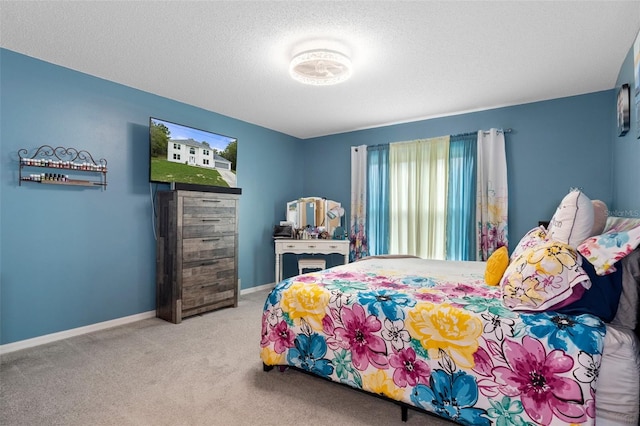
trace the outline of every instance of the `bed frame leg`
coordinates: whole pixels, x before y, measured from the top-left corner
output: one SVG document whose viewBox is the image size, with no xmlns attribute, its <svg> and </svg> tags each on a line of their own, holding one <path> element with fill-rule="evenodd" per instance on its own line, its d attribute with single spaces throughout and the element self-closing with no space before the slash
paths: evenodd
<svg viewBox="0 0 640 426">
<path fill-rule="evenodd" d="M 268 372 L 270 371 L 275 367 L 267 365 L 263 363 L 263 372 Z"/>
<path fill-rule="evenodd" d="M 402 422 L 407 422 L 408 416 L 408 409 L 405 405 L 401 406 L 401 416 Z"/>
</svg>

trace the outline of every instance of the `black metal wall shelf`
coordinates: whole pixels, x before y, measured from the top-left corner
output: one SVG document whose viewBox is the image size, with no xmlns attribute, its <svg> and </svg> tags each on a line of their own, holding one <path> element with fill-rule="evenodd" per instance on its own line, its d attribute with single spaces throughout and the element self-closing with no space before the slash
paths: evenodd
<svg viewBox="0 0 640 426">
<path fill-rule="evenodd" d="M 54 148 L 49 145 L 42 145 L 36 149 L 34 154 L 30 157 L 28 149 L 20 149 L 18 153 L 20 165 L 19 170 L 19 186 L 24 182 L 47 184 L 64 185 L 107 188 L 107 159 L 101 159 L 96 162 L 88 151 L 72 148 L 58 147 Z M 76 179 L 77 175 L 87 175 L 95 177 L 88 179 Z M 27 175 L 23 173 L 26 167 L 35 172 Z M 74 179 L 69 179 L 69 172 L 73 175 Z M 39 169 L 48 171 L 37 173 Z"/>
</svg>

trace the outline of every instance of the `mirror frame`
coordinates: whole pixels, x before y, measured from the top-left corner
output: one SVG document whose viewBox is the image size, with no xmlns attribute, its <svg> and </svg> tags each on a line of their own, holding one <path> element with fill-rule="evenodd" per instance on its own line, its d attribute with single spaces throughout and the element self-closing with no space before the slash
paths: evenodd
<svg viewBox="0 0 640 426">
<path fill-rule="evenodd" d="M 303 197 L 286 203 L 286 221 L 293 223 L 294 229 L 300 229 L 310 227 L 323 229 L 328 233 L 331 238 L 336 227 L 341 227 L 342 217 L 338 216 L 332 219 L 327 215 L 330 209 L 337 207 L 341 207 L 341 203 L 321 197 Z M 312 222 L 307 219 L 310 214 L 314 217 Z"/>
</svg>

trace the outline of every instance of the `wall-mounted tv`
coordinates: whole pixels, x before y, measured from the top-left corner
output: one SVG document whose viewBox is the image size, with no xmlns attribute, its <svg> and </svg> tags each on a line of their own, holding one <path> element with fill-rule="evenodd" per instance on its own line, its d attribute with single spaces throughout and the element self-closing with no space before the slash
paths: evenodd
<svg viewBox="0 0 640 426">
<path fill-rule="evenodd" d="M 237 139 L 160 119 L 150 117 L 149 130 L 150 151 L 149 164 L 150 182 L 163 183 L 169 183 L 172 189 L 194 190 L 233 193 L 242 193 L 237 186 L 236 172 L 237 160 Z"/>
</svg>

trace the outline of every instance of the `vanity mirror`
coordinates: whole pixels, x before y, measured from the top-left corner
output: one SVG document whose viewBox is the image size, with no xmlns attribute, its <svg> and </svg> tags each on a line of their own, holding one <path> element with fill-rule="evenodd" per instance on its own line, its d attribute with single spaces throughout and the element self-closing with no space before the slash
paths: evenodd
<svg viewBox="0 0 640 426">
<path fill-rule="evenodd" d="M 319 197 L 305 197 L 292 201 L 288 202 L 286 206 L 286 221 L 293 224 L 294 229 L 304 228 L 308 226 L 312 228 L 323 228 L 328 234 L 330 239 L 333 234 L 335 228 L 341 226 L 341 219 L 344 214 L 344 210 L 339 202 Z"/>
</svg>

